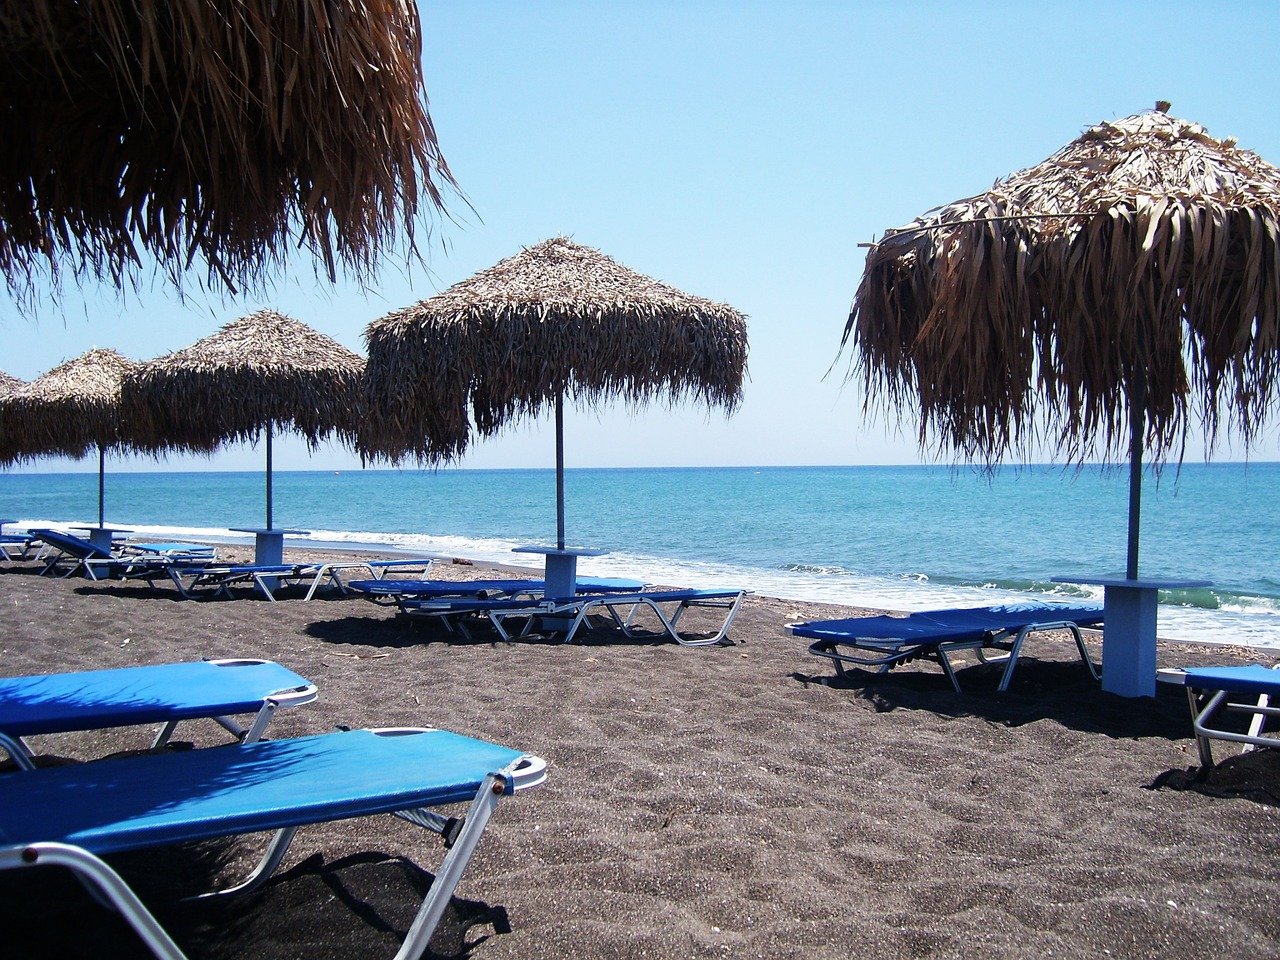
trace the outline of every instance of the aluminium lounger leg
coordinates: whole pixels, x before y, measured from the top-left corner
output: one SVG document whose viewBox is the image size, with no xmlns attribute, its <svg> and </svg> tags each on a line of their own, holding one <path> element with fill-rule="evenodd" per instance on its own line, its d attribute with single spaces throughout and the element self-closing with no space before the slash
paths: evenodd
<svg viewBox="0 0 1280 960">
<path fill-rule="evenodd" d="M 435 878 L 394 960 L 416 960 L 424 953 L 432 935 L 439 922 L 496 806 L 508 788 L 508 778 L 500 774 L 490 774 L 482 783 L 467 811 L 463 828 L 436 871 Z"/>
<path fill-rule="evenodd" d="M 288 827 L 277 830 L 258 864 L 242 882 L 232 887 L 208 892 L 187 898 L 190 902 L 248 893 L 258 888 L 273 874 L 285 857 L 292 840 L 297 831 L 298 827 Z"/>
</svg>

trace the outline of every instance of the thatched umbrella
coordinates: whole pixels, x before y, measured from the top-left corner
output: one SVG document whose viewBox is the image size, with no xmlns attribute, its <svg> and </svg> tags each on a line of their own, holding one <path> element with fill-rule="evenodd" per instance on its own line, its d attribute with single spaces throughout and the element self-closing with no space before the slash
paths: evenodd
<svg viewBox="0 0 1280 960">
<path fill-rule="evenodd" d="M 1280 349 L 1280 170 L 1230 140 L 1215 140 L 1201 126 L 1169 116 L 1163 102 L 1152 112 L 1098 124 L 1042 163 L 1001 180 L 986 192 L 931 211 L 872 246 L 843 336 L 855 346 L 869 384 L 868 405 L 880 400 L 919 411 L 921 439 L 991 463 L 1046 439 L 1056 440 L 1070 458 L 1130 456 L 1130 493 L 1127 580 L 1137 580 L 1141 469 L 1144 447 L 1159 461 L 1182 454 L 1191 420 L 1199 421 L 1211 445 L 1222 426 L 1249 444 L 1272 409 Z"/>
<path fill-rule="evenodd" d="M 26 385 L 26 381 L 8 374 L 0 370 L 0 397 L 9 395 L 22 387 Z"/>
<path fill-rule="evenodd" d="M 440 460 L 459 455 L 469 442 L 472 426 L 482 435 L 491 435 L 512 418 L 536 415 L 545 405 L 554 404 L 556 423 L 557 543 L 564 550 L 563 401 L 566 395 L 581 402 L 616 396 L 633 405 L 664 395 L 674 401 L 689 398 L 733 410 L 740 401 L 747 356 L 746 318 L 733 307 L 692 296 L 629 269 L 597 251 L 559 236 L 530 247 L 420 303 L 375 320 L 368 327 L 367 405 L 380 414 L 367 422 L 360 438 L 361 453 L 370 458 Z"/>
<path fill-rule="evenodd" d="M 105 450 L 123 444 L 120 397 L 122 380 L 138 364 L 110 349 L 93 349 L 52 369 L 28 384 L 0 397 L 0 463 L 5 465 L 49 455 L 81 458 L 96 446 L 99 463 L 98 510 L 99 529 L 105 525 Z"/>
<path fill-rule="evenodd" d="M 291 247 L 302 246 L 318 257 L 332 280 L 339 261 L 358 278 L 370 276 L 382 251 L 404 235 L 411 250 L 420 208 L 442 207 L 441 190 L 454 182 L 440 153 L 424 93 L 419 12 L 412 0 L 269 0 L 205 0 L 195 3 L 138 3 L 133 0 L 85 0 L 59 3 L 6 3 L 0 11 L 0 265 L 14 299 L 31 305 L 42 275 L 104 278 L 117 285 L 137 275 L 149 256 L 177 283 L 192 262 L 202 261 L 213 286 L 258 285 Z"/>
<path fill-rule="evenodd" d="M 363 359 L 331 338 L 296 320 L 270 310 L 262 310 L 225 325 L 219 331 L 183 349 L 140 365 L 124 382 L 122 401 L 131 443 L 142 449 L 206 451 L 225 441 L 266 439 L 266 530 L 274 529 L 272 493 L 272 436 L 281 429 L 300 433 L 313 449 L 325 435 L 334 434 L 352 444 L 360 417 Z"/>
</svg>

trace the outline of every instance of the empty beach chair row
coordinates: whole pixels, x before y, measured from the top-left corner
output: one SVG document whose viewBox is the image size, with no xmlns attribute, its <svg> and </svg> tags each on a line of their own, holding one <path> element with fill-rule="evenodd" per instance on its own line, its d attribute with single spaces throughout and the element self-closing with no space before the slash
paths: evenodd
<svg viewBox="0 0 1280 960">
<path fill-rule="evenodd" d="M 280 587 L 302 587 L 305 591 L 304 600 L 312 600 L 323 588 L 346 596 L 353 594 L 352 584 L 343 578 L 352 571 L 363 570 L 376 578 L 365 582 L 380 583 L 388 571 L 395 570 L 416 569 L 425 574 L 432 562 L 430 558 L 355 560 L 351 561 L 271 565 L 241 564 L 171 567 L 170 577 L 184 597 L 230 597 L 236 586 L 250 586 L 268 600 L 275 601 Z M 395 581 L 402 583 L 413 583 L 418 581 Z"/>
<path fill-rule="evenodd" d="M 917 612 L 904 617 L 878 616 L 807 622 L 789 626 L 794 635 L 813 640 L 808 652 L 833 661 L 838 674 L 843 676 L 846 666 L 877 668 L 880 673 L 921 657 L 938 663 L 957 692 L 961 690 L 951 659 L 956 652 L 972 651 L 981 662 L 1005 664 L 998 690 L 1007 690 L 1025 639 L 1033 633 L 1065 629 L 1071 633 L 1080 656 L 1096 680 L 1101 677 L 1084 644 L 1079 628 L 1103 625 L 1102 606 L 1027 602 L 976 608 L 962 608 Z"/>
<path fill-rule="evenodd" d="M 448 849 L 396 956 L 411 959 L 422 955 L 500 799 L 544 782 L 547 763 L 538 757 L 488 742 L 433 728 L 364 729 L 272 741 L 257 738 L 275 706 L 298 705 L 315 699 L 315 686 L 277 665 L 263 661 L 215 661 L 0 680 L 0 748 L 15 760 L 20 770 L 0 778 L 0 871 L 53 866 L 71 870 L 101 902 L 112 905 L 160 960 L 182 960 L 184 953 L 103 855 L 265 831 L 275 832 L 260 862 L 243 883 L 205 896 L 246 893 L 262 885 L 280 865 L 298 828 L 388 813 L 441 835 Z M 258 720 L 247 731 L 239 727 L 241 746 L 160 753 L 36 768 L 22 736 L 162 721 L 161 743 L 180 720 L 256 711 Z M 432 808 L 468 803 L 461 817 L 446 817 Z"/>
<path fill-rule="evenodd" d="M 563 633 L 563 642 L 570 643 L 592 615 L 603 614 L 628 637 L 636 637 L 637 617 L 644 611 L 653 612 L 662 632 L 678 644 L 686 646 L 704 646 L 724 643 L 746 592 L 742 590 L 683 589 L 584 594 L 563 598 L 531 598 L 513 597 L 421 599 L 404 601 L 402 607 L 408 615 L 437 618 L 466 632 L 466 619 L 485 618 L 505 641 L 514 638 L 506 623 L 513 619 L 524 621 L 516 637 L 528 636 L 536 626 L 551 633 Z M 723 610 L 724 614 L 717 628 L 703 634 L 680 632 L 679 625 L 686 611 L 694 608 Z"/>
</svg>

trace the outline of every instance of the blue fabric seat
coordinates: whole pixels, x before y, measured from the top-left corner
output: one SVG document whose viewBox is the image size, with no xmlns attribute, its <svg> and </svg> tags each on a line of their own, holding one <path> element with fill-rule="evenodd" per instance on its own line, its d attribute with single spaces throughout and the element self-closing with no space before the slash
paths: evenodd
<svg viewBox="0 0 1280 960">
<path fill-rule="evenodd" d="M 207 718 L 213 719 L 238 738 L 248 742 L 258 739 L 278 707 L 303 705 L 317 698 L 317 686 L 277 663 L 256 659 L 225 659 L 100 670 L 0 678 L 0 732 L 14 738 L 125 726 L 156 724 L 163 725 L 152 746 L 167 743 L 179 721 Z M 252 713 L 255 718 L 246 729 L 233 718 Z"/>
<path fill-rule="evenodd" d="M 793 635 L 813 640 L 808 652 L 833 661 L 840 676 L 848 665 L 879 668 L 880 673 L 921 657 L 938 662 L 957 693 L 961 689 L 949 656 L 959 650 L 971 650 L 984 662 L 1006 664 L 998 689 L 1006 691 L 1026 636 L 1036 632 L 1065 629 L 1071 632 L 1082 660 L 1096 679 L 1099 674 L 1084 645 L 1079 628 L 1101 626 L 1104 609 L 1098 605 L 1075 605 L 1035 602 L 1023 602 L 975 608 L 958 608 L 916 612 L 904 617 L 878 616 L 818 621 L 789 625 Z M 999 651 L 995 657 L 988 656 L 987 650 Z"/>
<path fill-rule="evenodd" d="M 1268 719 L 1280 717 L 1280 707 L 1273 706 L 1273 701 L 1280 696 L 1280 665 L 1269 667 L 1258 664 L 1244 665 L 1157 670 L 1157 680 L 1186 687 L 1192 722 L 1202 767 L 1206 770 L 1214 765 L 1211 743 L 1214 739 L 1243 744 L 1246 751 L 1255 748 L 1280 748 L 1280 735 L 1265 732 Z M 1221 724 L 1226 714 L 1244 714 L 1250 717 L 1246 730 Z"/>
<path fill-rule="evenodd" d="M 106 854 L 263 831 L 277 831 L 261 861 L 245 883 L 218 894 L 245 892 L 258 886 L 278 867 L 298 827 L 388 813 L 443 835 L 449 847 L 397 957 L 420 957 L 497 803 L 504 796 L 544 781 L 546 762 L 515 750 L 442 730 L 412 729 L 348 731 L 226 748 L 140 756 L 23 771 L 0 778 L 0 870 L 50 865 L 68 868 L 123 915 L 159 958 L 181 960 L 182 952 L 118 874 L 99 857 Z M 431 808 L 468 802 L 465 818 L 446 818 Z"/>
</svg>

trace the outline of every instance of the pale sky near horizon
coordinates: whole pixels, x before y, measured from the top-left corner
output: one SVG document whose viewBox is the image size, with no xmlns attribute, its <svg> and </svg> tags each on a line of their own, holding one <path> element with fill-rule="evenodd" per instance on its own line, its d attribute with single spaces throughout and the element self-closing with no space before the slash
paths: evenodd
<svg viewBox="0 0 1280 960">
<path fill-rule="evenodd" d="M 567 466 L 870 464 L 925 462 L 911 421 L 864 418 L 858 384 L 844 382 L 849 357 L 837 357 L 842 329 L 862 268 L 865 242 L 935 206 L 982 191 L 993 181 L 1045 158 L 1094 123 L 1140 112 L 1169 99 L 1173 112 L 1280 164 L 1276 53 L 1280 48 L 1280 4 L 1259 2 L 883 3 L 675 0 L 628 3 L 423 1 L 425 78 L 440 144 L 474 211 L 457 198 L 424 244 L 430 266 L 408 275 L 390 262 L 371 291 L 319 284 L 305 257 L 265 296 L 180 301 L 158 283 L 122 302 L 103 285 L 69 290 L 32 320 L 0 304 L 0 369 L 27 380 L 97 345 L 145 360 L 183 346 L 264 305 L 287 313 L 362 353 L 367 322 L 430 295 L 547 237 L 563 234 L 689 293 L 730 303 L 749 316 L 750 378 L 736 416 L 689 406 L 569 411 L 566 429 Z M 462 467 L 546 467 L 554 461 L 550 415 L 473 444 Z M 297 438 L 276 444 L 276 469 L 351 469 L 360 466 L 354 453 L 328 444 L 312 456 Z M 162 469 L 261 469 L 262 451 L 240 443 L 206 458 L 169 457 Z M 1274 422 L 1248 456 L 1256 460 L 1280 460 L 1280 424 Z M 22 470 L 97 470 L 94 457 L 84 461 L 38 460 Z M 112 457 L 107 469 L 158 469 L 155 459 Z M 1247 451 L 1221 443 L 1214 459 L 1241 459 Z"/>
</svg>

